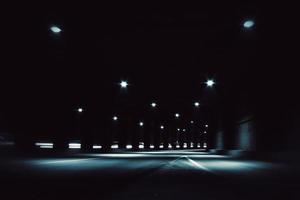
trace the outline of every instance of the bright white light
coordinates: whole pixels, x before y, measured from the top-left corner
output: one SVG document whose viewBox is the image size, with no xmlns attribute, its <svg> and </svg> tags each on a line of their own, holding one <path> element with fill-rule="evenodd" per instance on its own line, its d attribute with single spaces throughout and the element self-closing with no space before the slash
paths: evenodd
<svg viewBox="0 0 300 200">
<path fill-rule="evenodd" d="M 139 142 L 139 144 L 138 148 L 140 149 L 144 149 L 144 142 Z"/>
<path fill-rule="evenodd" d="M 189 122 L 192 124 L 195 122 L 193 121 Z"/>
<path fill-rule="evenodd" d="M 177 131 L 180 131 L 180 128 L 178 128 Z"/>
<path fill-rule="evenodd" d="M 41 143 L 38 142 L 34 144 L 36 145 L 34 146 L 53 146 L 53 143 L 45 143 L 39 142 Z"/>
<path fill-rule="evenodd" d="M 187 143 L 184 143 L 183 148 L 187 148 Z"/>
<path fill-rule="evenodd" d="M 150 145 L 150 149 L 154 149 L 154 145 Z"/>
<path fill-rule="evenodd" d="M 51 26 L 50 29 L 53 33 L 58 34 L 62 31 L 58 26 Z"/>
<path fill-rule="evenodd" d="M 190 147 L 193 148 L 194 146 L 193 142 L 192 144 L 191 142 Z"/>
<path fill-rule="evenodd" d="M 205 134 L 208 132 L 204 131 L 204 135 Z"/>
<path fill-rule="evenodd" d="M 139 126 L 141 127 L 145 124 L 143 122 L 139 122 Z"/>
<path fill-rule="evenodd" d="M 180 144 L 179 146 L 177 143 L 176 148 L 180 148 Z"/>
<path fill-rule="evenodd" d="M 179 112 L 178 114 L 177 112 L 175 115 L 176 118 L 179 118 L 180 116 Z"/>
<path fill-rule="evenodd" d="M 53 146 L 49 146 L 45 145 L 47 146 L 41 145 L 43 146 L 39 146 L 39 148 L 44 149 L 53 149 Z"/>
<path fill-rule="evenodd" d="M 216 83 L 212 80 L 208 80 L 207 79 L 206 84 L 208 87 L 211 87 Z"/>
<path fill-rule="evenodd" d="M 208 126 L 206 123 L 205 127 L 207 128 Z"/>
<path fill-rule="evenodd" d="M 163 124 L 161 127 L 160 125 L 160 129 L 163 130 L 164 128 Z"/>
<path fill-rule="evenodd" d="M 160 150 L 161 149 L 165 147 L 163 145 L 159 145 Z"/>
<path fill-rule="evenodd" d="M 207 144 L 205 142 L 203 145 L 204 148 L 207 148 Z"/>
<path fill-rule="evenodd" d="M 81 144 L 79 143 L 69 143 L 69 149 L 80 149 L 81 148 Z"/>
<path fill-rule="evenodd" d="M 186 132 L 186 129 L 183 129 L 183 132 Z"/>
<path fill-rule="evenodd" d="M 132 149 L 132 145 L 126 145 L 126 149 Z"/>
<path fill-rule="evenodd" d="M 171 149 L 172 147 L 172 145 L 170 144 L 168 144 L 168 148 Z"/>
<path fill-rule="evenodd" d="M 199 142 L 197 145 L 197 148 L 201 148 L 201 146 Z"/>
<path fill-rule="evenodd" d="M 200 105 L 200 103 L 199 102 L 195 102 L 194 105 L 195 107 L 199 107 Z"/>
<path fill-rule="evenodd" d="M 114 121 L 117 121 L 118 119 L 117 115 L 116 117 L 115 115 L 113 118 Z"/>
<path fill-rule="evenodd" d="M 35 146 L 37 146 L 42 149 L 53 149 L 53 143 L 41 143 L 43 142 L 39 143 L 40 142 L 36 143 L 35 142 Z"/>
<path fill-rule="evenodd" d="M 252 20 L 248 20 L 243 23 L 244 28 L 248 29 L 252 28 L 255 24 L 256 23 Z"/>
<path fill-rule="evenodd" d="M 113 144 L 112 146 L 111 144 L 111 149 L 118 149 L 119 148 L 118 144 Z"/>
<path fill-rule="evenodd" d="M 127 88 L 128 85 L 127 81 L 121 81 L 120 85 L 122 89 L 123 88 Z"/>
<path fill-rule="evenodd" d="M 101 149 L 103 147 L 100 145 L 93 145 L 93 149 Z"/>
<path fill-rule="evenodd" d="M 76 110 L 80 113 L 84 112 L 83 111 L 83 108 L 79 108 Z"/>
<path fill-rule="evenodd" d="M 150 104 L 152 105 L 151 106 L 154 108 L 158 105 L 154 102 Z"/>
</svg>

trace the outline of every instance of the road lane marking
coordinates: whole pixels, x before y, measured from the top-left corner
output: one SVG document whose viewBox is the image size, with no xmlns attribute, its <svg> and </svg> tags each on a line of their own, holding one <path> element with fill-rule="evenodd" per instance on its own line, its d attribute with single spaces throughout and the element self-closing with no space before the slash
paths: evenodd
<svg viewBox="0 0 300 200">
<path fill-rule="evenodd" d="M 173 160 L 168 162 L 169 163 L 164 164 L 167 166 L 168 165 L 173 166 L 175 162 L 176 162 L 181 159 L 185 157 L 186 156 L 181 156 Z"/>
<path fill-rule="evenodd" d="M 187 156 L 184 156 L 192 165 L 193 166 L 201 169 L 210 173 L 214 174 L 215 175 L 219 175 L 208 168 L 195 161 L 191 159 Z"/>
</svg>

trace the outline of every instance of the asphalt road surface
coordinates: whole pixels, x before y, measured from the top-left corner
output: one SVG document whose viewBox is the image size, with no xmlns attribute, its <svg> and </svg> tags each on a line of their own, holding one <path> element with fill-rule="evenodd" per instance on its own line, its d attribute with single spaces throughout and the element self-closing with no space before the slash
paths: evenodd
<svg viewBox="0 0 300 200">
<path fill-rule="evenodd" d="M 81 154 L 77 153 L 73 154 L 56 156 L 13 156 L 0 158 L 0 170 L 1 192 L 0 199 L 36 199 L 40 200 L 61 199 L 136 199 L 142 200 L 155 199 L 239 199 L 300 199 L 299 193 L 300 189 L 298 167 L 278 163 L 250 160 L 240 160 L 225 156 L 214 155 L 203 152 L 182 151 L 175 151 L 145 152 L 131 153 Z"/>
</svg>

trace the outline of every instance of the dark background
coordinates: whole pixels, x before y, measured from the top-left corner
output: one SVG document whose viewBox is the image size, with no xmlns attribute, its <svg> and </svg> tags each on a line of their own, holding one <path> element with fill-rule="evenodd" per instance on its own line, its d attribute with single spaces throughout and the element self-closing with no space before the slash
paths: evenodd
<svg viewBox="0 0 300 200">
<path fill-rule="evenodd" d="M 111 118 L 115 113 L 125 116 L 131 115 L 136 120 L 149 117 L 150 104 L 153 100 L 158 103 L 160 111 L 157 121 L 165 122 L 177 112 L 181 112 L 187 121 L 193 118 L 193 102 L 197 100 L 201 103 L 204 119 L 218 121 L 212 113 L 231 113 L 235 118 L 250 113 L 262 117 L 265 124 L 273 124 L 275 119 L 282 124 L 281 129 L 298 116 L 298 77 L 297 50 L 298 24 L 295 7 L 286 3 L 279 4 L 256 1 L 221 2 L 201 3 L 192 5 L 180 4 L 138 4 L 122 3 L 100 4 L 64 2 L 51 1 L 43 4 L 19 3 L 5 7 L 1 17 L 1 45 L 2 51 L 0 78 L 1 103 L 0 107 L 1 131 L 36 137 L 71 137 L 75 135 L 76 123 L 78 119 L 76 109 L 81 106 L 85 109 L 83 124 L 105 130 L 110 126 Z M 251 30 L 245 30 L 242 25 L 246 19 L 253 19 L 256 24 Z M 204 83 L 209 78 L 214 78 L 217 84 L 213 90 L 207 90 Z M 49 29 L 52 24 L 62 28 L 62 33 L 58 35 L 51 33 Z M 122 92 L 118 84 L 122 80 L 128 80 L 130 85 L 127 90 Z M 275 131 L 271 143 L 281 140 L 284 134 Z M 98 131 L 100 135 L 104 132 Z"/>
</svg>

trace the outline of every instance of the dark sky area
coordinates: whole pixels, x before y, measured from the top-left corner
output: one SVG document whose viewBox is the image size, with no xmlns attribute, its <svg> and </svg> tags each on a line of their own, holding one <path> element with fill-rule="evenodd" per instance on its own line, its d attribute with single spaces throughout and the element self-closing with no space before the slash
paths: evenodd
<svg viewBox="0 0 300 200">
<path fill-rule="evenodd" d="M 203 2 L 193 5 L 112 3 L 108 4 L 90 4 L 84 1 L 78 4 L 72 2 L 58 3 L 51 1 L 42 5 L 32 4 L 17 4 L 9 6 L 2 18 L 4 22 L 2 26 L 4 51 L 1 63 L 1 114 L 6 123 L 20 130 L 27 125 L 37 123 L 44 127 L 70 119 L 77 107 L 82 106 L 94 120 L 109 118 L 124 102 L 129 105 L 134 113 L 145 113 L 151 101 L 156 101 L 164 111 L 163 115 L 168 116 L 176 112 L 183 112 L 190 116 L 193 110 L 193 102 L 197 100 L 205 105 L 210 103 L 204 82 L 209 78 L 215 78 L 217 89 L 248 98 L 266 94 L 265 91 L 281 99 L 289 92 L 282 92 L 286 81 L 291 85 L 295 84 L 296 70 L 291 65 L 293 55 L 289 53 L 294 45 L 293 34 L 297 34 L 293 16 L 294 12 L 281 5 L 267 4 L 260 1 L 215 2 L 207 3 Z M 248 19 L 255 20 L 255 26 L 250 30 L 243 29 L 243 22 Z M 127 80 L 130 84 L 127 90 L 122 93 L 118 84 L 121 80 Z M 58 36 L 49 31 L 53 24 L 63 29 Z"/>
</svg>

